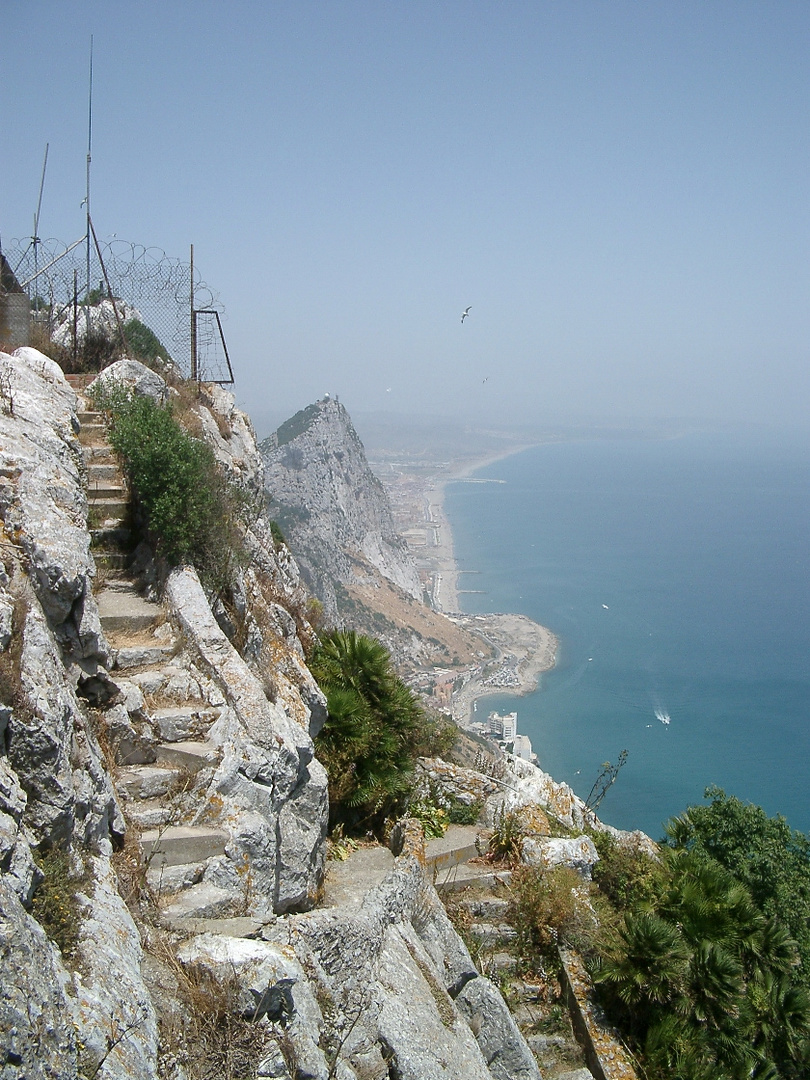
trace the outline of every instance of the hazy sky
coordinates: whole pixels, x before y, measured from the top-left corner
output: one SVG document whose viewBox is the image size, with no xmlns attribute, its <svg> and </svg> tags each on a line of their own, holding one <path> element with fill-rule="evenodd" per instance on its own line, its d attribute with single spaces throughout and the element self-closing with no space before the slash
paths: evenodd
<svg viewBox="0 0 810 1080">
<path fill-rule="evenodd" d="M 101 239 L 112 234 L 184 256 L 193 241 L 198 267 L 226 305 L 226 337 L 237 374 L 236 397 L 250 412 L 292 412 L 330 391 L 352 410 L 429 411 L 498 418 L 591 414 L 610 418 L 690 416 L 807 425 L 810 384 L 810 215 L 810 3 L 798 2 L 503 0 L 280 0 L 180 3 L 5 0 L 0 13 L 1 98 L 0 234 L 4 240 L 31 234 L 45 143 L 51 144 L 39 235 L 71 240 L 83 233 L 89 38 L 94 35 L 93 218 Z"/>
</svg>

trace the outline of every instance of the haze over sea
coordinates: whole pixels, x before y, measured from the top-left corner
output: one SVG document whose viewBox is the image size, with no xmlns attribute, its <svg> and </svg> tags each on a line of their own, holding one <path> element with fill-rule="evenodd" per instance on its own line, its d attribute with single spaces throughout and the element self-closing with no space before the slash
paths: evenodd
<svg viewBox="0 0 810 1080">
<path fill-rule="evenodd" d="M 657 839 L 666 820 L 702 798 L 710 783 L 786 817 L 794 828 L 810 831 L 810 449 L 740 436 L 700 435 L 663 440 L 593 440 L 542 445 L 479 470 L 474 477 L 503 483 L 453 482 L 446 487 L 445 509 L 452 526 L 459 570 L 460 608 L 469 612 L 510 611 L 523 613 L 552 629 L 561 639 L 557 665 L 529 697 L 493 696 L 478 702 L 478 715 L 517 708 L 519 730 L 530 737 L 542 768 L 586 798 L 601 764 L 629 750 L 627 763 L 599 809 L 602 819 L 623 829 L 640 828 Z"/>
</svg>

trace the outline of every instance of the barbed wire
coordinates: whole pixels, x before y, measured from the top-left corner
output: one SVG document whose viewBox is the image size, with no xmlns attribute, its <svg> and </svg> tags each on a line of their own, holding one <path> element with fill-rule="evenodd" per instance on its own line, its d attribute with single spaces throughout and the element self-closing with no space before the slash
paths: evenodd
<svg viewBox="0 0 810 1080">
<path fill-rule="evenodd" d="M 161 248 L 143 245 L 114 237 L 99 244 L 103 266 L 93 243 L 90 252 L 90 299 L 107 297 L 106 273 L 114 297 L 136 309 L 141 320 L 154 332 L 177 366 L 186 374 L 190 374 L 191 332 L 191 262 L 170 256 Z M 17 278 L 28 294 L 33 309 L 52 332 L 64 316 L 65 309 L 77 300 L 80 305 L 87 299 L 87 249 L 84 239 L 71 245 L 54 238 L 36 241 L 30 238 L 14 239 L 4 245 L 4 253 Z M 203 279 L 194 267 L 194 307 L 224 315 L 224 308 L 217 294 Z M 220 360 L 217 350 L 209 350 L 205 369 L 200 365 L 199 376 L 205 380 L 217 381 L 227 377 L 218 371 Z"/>
</svg>

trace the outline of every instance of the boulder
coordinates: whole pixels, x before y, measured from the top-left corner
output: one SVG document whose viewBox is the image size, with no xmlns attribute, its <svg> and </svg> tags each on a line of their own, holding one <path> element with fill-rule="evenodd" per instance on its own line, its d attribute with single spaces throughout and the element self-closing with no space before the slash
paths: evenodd
<svg viewBox="0 0 810 1080">
<path fill-rule="evenodd" d="M 134 360 L 125 359 L 117 361 L 105 368 L 89 386 L 88 391 L 91 395 L 95 389 L 109 389 L 116 384 L 122 385 L 132 390 L 134 394 L 151 398 L 158 404 L 163 404 L 170 393 L 165 380 L 157 372 Z"/>
<path fill-rule="evenodd" d="M 34 919 L 26 913 L 5 874 L 0 876 L 0 984 L 4 988 L 0 998 L 0 1029 L 3 1033 L 0 1063 L 0 1076 L 11 1078 L 24 1077 L 28 1080 L 74 1080 L 77 1076 L 77 1033 L 73 1025 L 68 994 L 69 981 L 57 950 Z"/>
<path fill-rule="evenodd" d="M 535 837 L 524 837 L 521 846 L 521 859 L 525 864 L 549 869 L 565 865 L 577 871 L 586 881 L 591 879 L 593 866 L 600 860 L 592 839 L 585 835 L 573 838 L 554 838 L 542 839 Z"/>
</svg>

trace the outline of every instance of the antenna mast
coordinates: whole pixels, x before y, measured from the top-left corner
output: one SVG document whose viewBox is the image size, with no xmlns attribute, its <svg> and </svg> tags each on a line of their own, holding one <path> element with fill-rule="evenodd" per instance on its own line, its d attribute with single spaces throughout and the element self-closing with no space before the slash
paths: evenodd
<svg viewBox="0 0 810 1080">
<path fill-rule="evenodd" d="M 38 277 L 38 254 L 37 250 L 40 239 L 38 235 L 39 222 L 43 195 L 49 145 L 50 144 L 46 143 L 37 208 L 34 218 L 34 224 L 32 241 L 34 252 L 34 280 L 35 310 L 39 311 L 39 296 L 37 291 L 38 287 L 37 279 Z"/>
<path fill-rule="evenodd" d="M 89 315 L 91 251 L 90 185 L 91 154 L 92 144 L 92 103 L 93 81 L 93 36 L 91 33 L 90 42 L 89 85 L 88 108 L 88 146 L 86 162 L 86 194 L 85 198 L 86 214 L 86 289 L 85 312 L 86 321 L 85 330 L 88 337 L 90 328 Z"/>
</svg>

